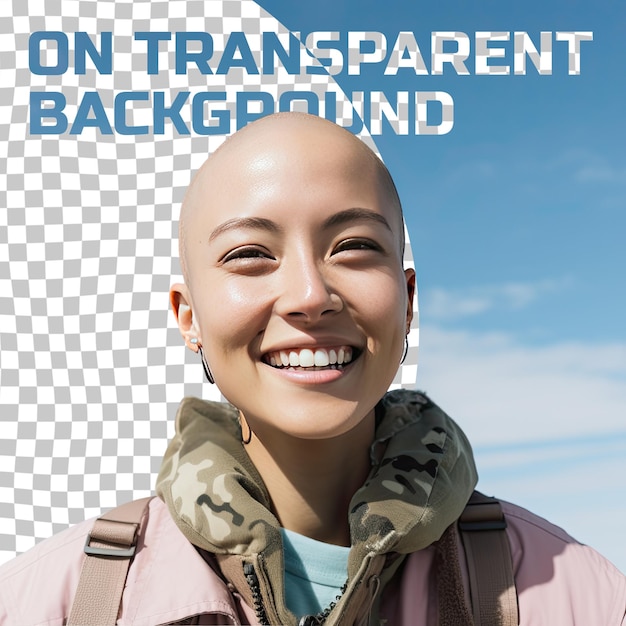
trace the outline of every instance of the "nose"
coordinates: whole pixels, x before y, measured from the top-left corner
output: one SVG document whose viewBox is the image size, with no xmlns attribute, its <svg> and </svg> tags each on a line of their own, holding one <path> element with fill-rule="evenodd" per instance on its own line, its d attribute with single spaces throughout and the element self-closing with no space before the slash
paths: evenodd
<svg viewBox="0 0 626 626">
<path fill-rule="evenodd" d="M 341 311 L 343 307 L 343 300 L 330 283 L 327 269 L 322 262 L 301 253 L 297 261 L 284 261 L 283 270 L 281 274 L 281 294 L 276 303 L 276 309 L 279 314 L 294 320 L 300 320 L 307 323 L 312 323 L 319 320 L 324 316 Z"/>
</svg>

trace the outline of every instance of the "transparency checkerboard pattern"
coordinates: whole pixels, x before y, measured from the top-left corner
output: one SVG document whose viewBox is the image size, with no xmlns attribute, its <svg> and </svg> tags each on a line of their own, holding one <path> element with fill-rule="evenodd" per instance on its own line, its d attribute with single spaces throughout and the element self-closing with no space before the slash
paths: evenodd
<svg viewBox="0 0 626 626">
<path fill-rule="evenodd" d="M 220 400 L 219 390 L 204 382 L 198 357 L 185 349 L 168 307 L 169 284 L 181 279 L 177 248 L 177 222 L 181 199 L 193 173 L 225 136 L 180 136 L 170 124 L 163 135 L 102 135 L 94 127 L 76 135 L 28 135 L 29 95 L 31 90 L 59 90 L 67 96 L 67 118 L 74 119 L 80 94 L 95 89 L 108 108 L 117 90 L 164 90 L 169 93 L 202 88 L 225 89 L 231 117 L 235 118 L 234 93 L 243 90 L 272 92 L 275 101 L 286 90 L 336 91 L 340 123 L 351 124 L 353 112 L 350 102 L 328 75 L 288 75 L 280 66 L 274 75 L 248 75 L 241 68 L 223 76 L 175 75 L 173 52 L 159 54 L 160 73 L 149 77 L 145 70 L 145 53 L 132 48 L 132 34 L 137 31 L 207 31 L 219 42 L 234 31 L 244 31 L 250 40 L 269 30 L 287 38 L 290 32 L 251 0 L 108 0 L 2 0 L 0 10 L 0 394 L 0 563 L 64 528 L 122 502 L 150 494 L 168 440 L 173 433 L 173 418 L 180 399 L 187 394 Z M 89 67 L 85 75 L 36 76 L 28 68 L 28 40 L 32 31 L 93 32 L 113 31 L 114 66 L 112 75 L 100 75 Z M 393 385 L 412 387 L 416 378 L 418 333 L 415 321 L 408 356 Z M 141 124 L 145 110 L 133 111 L 134 124 Z M 409 244 L 405 261 L 412 263 Z"/>
</svg>

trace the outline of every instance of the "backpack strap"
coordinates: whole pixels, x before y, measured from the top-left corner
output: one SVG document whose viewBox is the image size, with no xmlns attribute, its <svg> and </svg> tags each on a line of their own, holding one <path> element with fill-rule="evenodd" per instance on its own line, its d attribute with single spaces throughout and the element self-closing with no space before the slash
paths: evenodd
<svg viewBox="0 0 626 626">
<path fill-rule="evenodd" d="M 98 518 L 87 538 L 84 549 L 86 556 L 82 567 L 78 585 L 68 621 L 66 626 L 114 626 L 117 621 L 123 590 L 131 560 L 134 556 L 139 534 L 140 524 L 152 496 L 121 505 Z"/>
<path fill-rule="evenodd" d="M 475 491 L 458 521 L 458 527 L 465 551 L 469 580 L 474 626 L 516 626 L 520 623 L 510 546 L 506 532 L 506 521 L 499 501 Z M 67 626 L 86 626 L 94 624 L 101 626 L 116 626 L 122 594 L 130 563 L 135 553 L 140 524 L 152 496 L 121 505 L 97 519 L 86 541 L 84 550 L 86 554 Z"/>
<path fill-rule="evenodd" d="M 518 606 L 510 546 L 506 531 L 507 524 L 500 502 L 475 490 L 459 519 L 458 526 L 465 551 L 469 580 L 474 626 L 517 626 L 519 622 Z"/>
</svg>

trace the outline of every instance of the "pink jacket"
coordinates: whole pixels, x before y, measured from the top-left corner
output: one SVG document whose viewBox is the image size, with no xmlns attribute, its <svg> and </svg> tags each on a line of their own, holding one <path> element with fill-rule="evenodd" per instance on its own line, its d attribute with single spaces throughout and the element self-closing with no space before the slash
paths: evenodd
<svg viewBox="0 0 626 626">
<path fill-rule="evenodd" d="M 521 626 L 626 626 L 626 578 L 607 561 L 592 549 L 577 543 L 562 530 L 521 508 L 503 502 L 507 521 L 519 597 Z M 155 498 L 152 502 L 123 596 L 119 625 L 152 626 L 181 622 L 211 625 L 240 624 L 256 624 L 253 611 L 231 592 L 177 528 L 163 502 Z M 87 521 L 51 538 L 0 569 L 0 626 L 62 626 L 69 613 L 83 558 L 83 545 L 93 522 Z M 436 624 L 436 607 L 433 603 L 431 568 L 435 549 L 429 548 L 409 555 L 404 567 L 383 593 L 381 612 L 388 626 L 414 626 Z"/>
</svg>

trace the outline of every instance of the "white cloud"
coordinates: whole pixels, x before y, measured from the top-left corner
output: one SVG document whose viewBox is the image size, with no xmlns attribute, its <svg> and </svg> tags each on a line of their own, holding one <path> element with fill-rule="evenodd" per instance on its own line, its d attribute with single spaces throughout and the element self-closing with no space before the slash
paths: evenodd
<svg viewBox="0 0 626 626">
<path fill-rule="evenodd" d="M 623 540 L 626 515 L 624 500 L 626 491 L 626 344 L 599 344 L 576 342 L 539 346 L 522 345 L 507 334 L 450 331 L 437 327 L 422 328 L 418 388 L 423 389 L 460 424 L 473 444 L 480 477 L 479 488 L 490 494 L 519 504 L 563 527 L 579 540 L 596 548 L 616 564 L 622 571 L 626 571 L 626 545 Z"/>
<path fill-rule="evenodd" d="M 487 297 L 481 297 L 469 295 L 460 296 L 441 289 L 434 289 L 428 293 L 428 295 L 421 300 L 427 304 L 422 305 L 422 309 L 434 318 L 439 319 L 455 319 L 482 313 L 493 307 L 493 300 Z"/>
<path fill-rule="evenodd" d="M 525 441 L 542 441 L 626 431 L 626 344 L 598 344 L 579 342 L 559 343 L 546 346 L 522 345 L 506 334 L 445 330 L 439 327 L 422 328 L 417 387 L 424 390 L 462 425 L 475 445 L 485 445 Z"/>
<path fill-rule="evenodd" d="M 426 315 L 435 320 L 454 320 L 483 313 L 489 310 L 499 308 L 510 309 L 519 309 L 527 306 L 540 297 L 546 294 L 560 291 L 569 287 L 572 283 L 571 279 L 562 278 L 558 280 L 547 279 L 540 281 L 524 283 L 520 282 L 511 282 L 498 285 L 489 285 L 458 289 L 449 289 L 437 288 L 426 291 L 421 298 L 422 308 Z"/>
<path fill-rule="evenodd" d="M 526 447 L 526 463 L 512 469 L 505 459 L 501 457 L 499 466 L 489 465 L 489 455 L 476 454 L 481 476 L 479 488 L 486 492 L 516 503 L 529 509 L 565 529 L 578 540 L 595 548 L 611 560 L 617 567 L 626 573 L 626 544 L 623 540 L 623 533 L 626 522 L 626 505 L 623 498 L 626 493 L 626 458 L 623 453 L 624 438 L 618 444 L 622 446 L 621 455 L 610 441 L 596 441 L 585 448 L 576 444 L 567 447 L 571 452 L 580 451 L 580 458 L 575 462 L 566 462 L 558 453 L 562 449 L 559 445 L 545 446 L 537 456 L 537 450 Z"/>
<path fill-rule="evenodd" d="M 576 181 L 581 183 L 596 182 L 626 182 L 626 168 L 623 164 L 623 159 L 608 156 L 588 149 L 579 148 L 565 151 L 556 158 L 549 161 L 543 165 L 543 171 L 558 172 L 562 175 L 571 176 Z"/>
<path fill-rule="evenodd" d="M 499 164 L 493 161 L 485 159 L 467 159 L 449 172 L 449 176 L 453 181 L 462 182 L 469 180 L 474 182 L 478 180 L 492 179 L 498 174 Z"/>
<path fill-rule="evenodd" d="M 609 164 L 605 164 L 601 166 L 582 166 L 576 173 L 576 179 L 582 182 L 622 182 L 626 181 L 626 169 L 615 168 Z"/>
<path fill-rule="evenodd" d="M 576 180 L 583 183 L 594 182 L 613 182 L 617 183 L 626 181 L 626 168 L 622 163 L 618 162 L 614 159 L 609 159 L 606 155 L 602 155 L 592 152 L 584 151 L 571 156 L 571 165 L 574 172 L 574 176 Z"/>
</svg>

